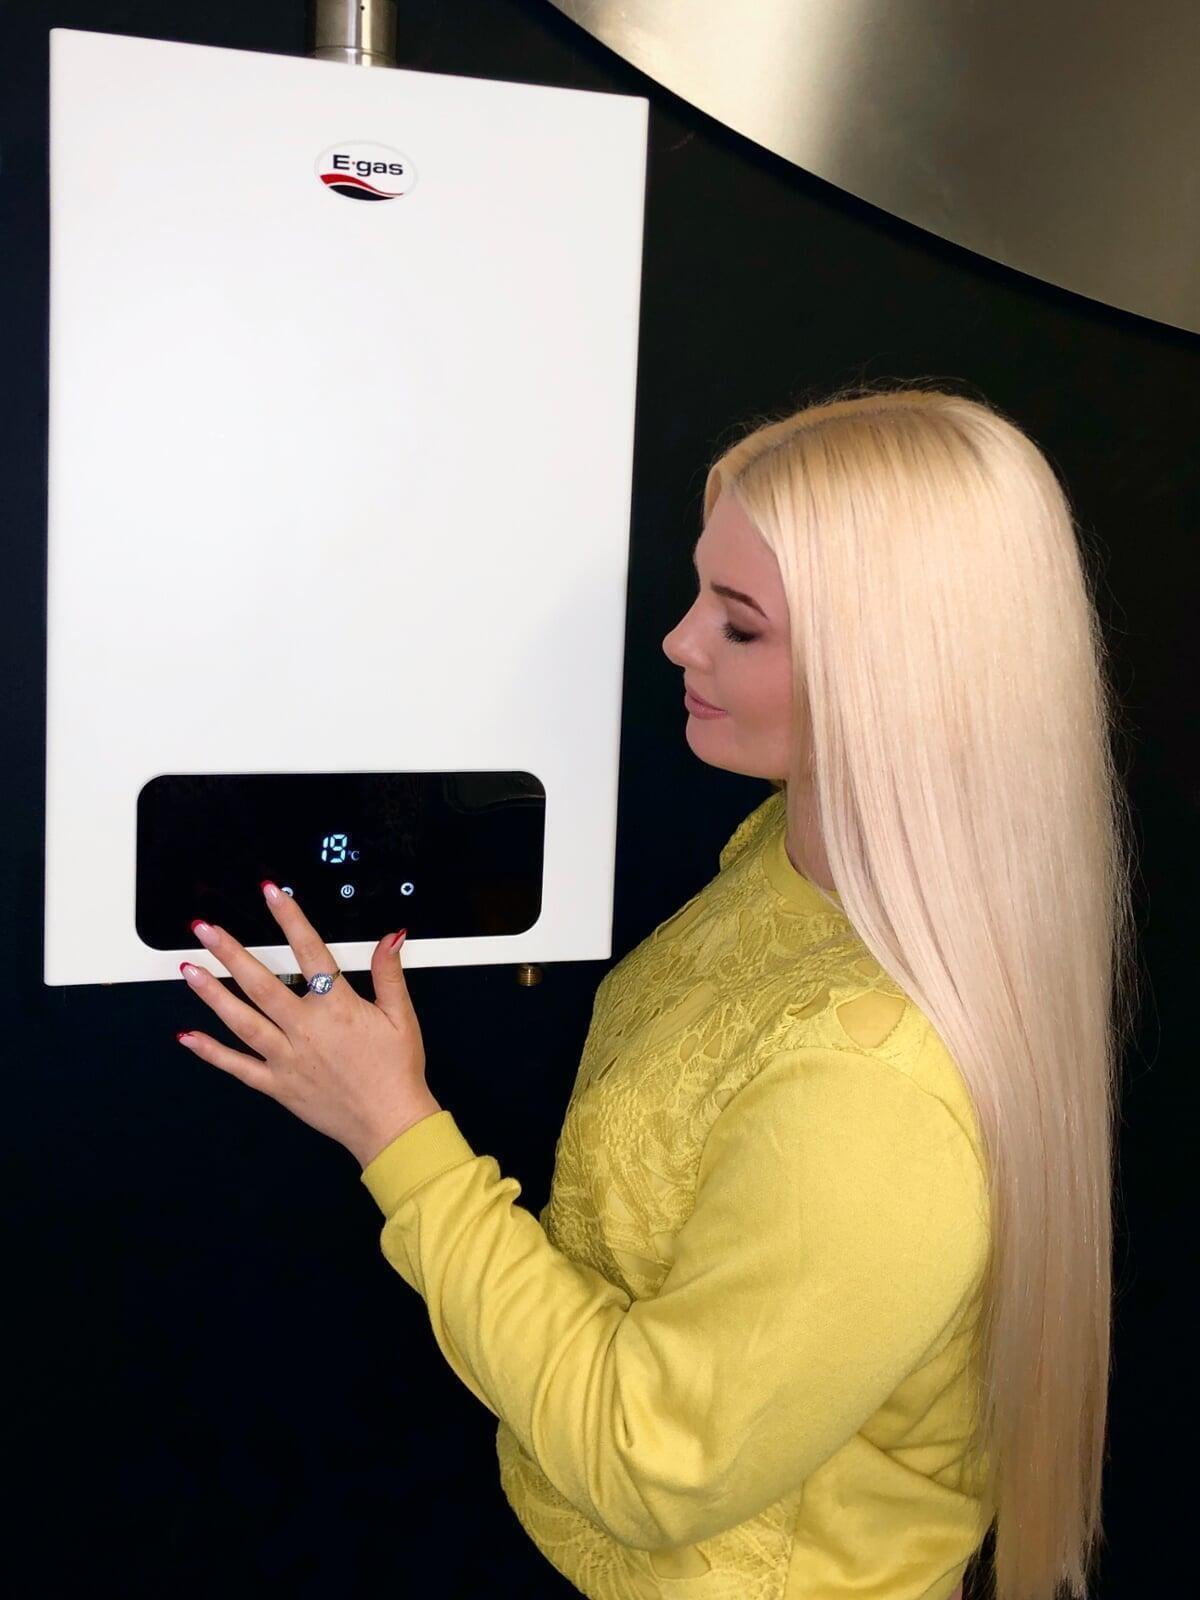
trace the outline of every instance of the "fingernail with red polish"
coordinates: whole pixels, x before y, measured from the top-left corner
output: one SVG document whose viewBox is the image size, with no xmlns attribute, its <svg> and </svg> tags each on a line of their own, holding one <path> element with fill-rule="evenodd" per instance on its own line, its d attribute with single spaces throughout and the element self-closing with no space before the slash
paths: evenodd
<svg viewBox="0 0 1200 1600">
<path fill-rule="evenodd" d="M 387 948 L 389 951 L 397 948 L 406 935 L 406 929 L 402 929 L 396 934 L 392 938 Z"/>
</svg>

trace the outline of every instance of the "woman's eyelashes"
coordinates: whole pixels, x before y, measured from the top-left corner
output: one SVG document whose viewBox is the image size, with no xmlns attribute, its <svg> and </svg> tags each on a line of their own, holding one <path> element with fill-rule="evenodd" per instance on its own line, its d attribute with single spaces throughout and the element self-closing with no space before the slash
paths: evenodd
<svg viewBox="0 0 1200 1600">
<path fill-rule="evenodd" d="M 759 635 L 746 633 L 736 628 L 730 622 L 724 622 L 722 629 L 723 635 L 733 643 L 742 643 L 753 642 Z M 700 596 L 701 590 L 698 577 L 697 580 L 697 600 Z"/>
</svg>

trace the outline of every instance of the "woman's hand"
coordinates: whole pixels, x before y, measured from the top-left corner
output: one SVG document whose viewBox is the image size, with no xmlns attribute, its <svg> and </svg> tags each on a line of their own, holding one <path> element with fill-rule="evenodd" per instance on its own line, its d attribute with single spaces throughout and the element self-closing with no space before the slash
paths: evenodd
<svg viewBox="0 0 1200 1600">
<path fill-rule="evenodd" d="M 424 1041 L 410 1000 L 394 936 L 379 940 L 371 962 L 374 1003 L 361 999 L 342 976 L 328 992 L 298 995 L 222 929 L 198 922 L 192 929 L 260 1010 L 231 995 L 217 976 L 183 962 L 180 969 L 195 992 L 257 1056 L 245 1055 L 201 1033 L 180 1033 L 179 1040 L 208 1062 L 279 1102 L 306 1123 L 343 1144 L 364 1168 L 384 1147 L 414 1123 L 441 1110 L 426 1085 Z M 334 973 L 337 963 L 293 898 L 271 885 L 263 885 L 267 902 L 306 980 L 321 972 Z"/>
</svg>

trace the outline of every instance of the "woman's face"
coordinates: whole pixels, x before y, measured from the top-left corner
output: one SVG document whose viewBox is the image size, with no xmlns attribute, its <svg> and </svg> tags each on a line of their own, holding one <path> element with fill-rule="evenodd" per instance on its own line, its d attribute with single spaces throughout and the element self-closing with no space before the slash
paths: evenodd
<svg viewBox="0 0 1200 1600">
<path fill-rule="evenodd" d="M 686 736 L 694 753 L 703 761 L 727 770 L 770 779 L 787 779 L 792 735 L 790 627 L 777 560 L 740 507 L 726 492 L 720 493 L 694 551 L 699 592 L 691 608 L 663 641 L 664 654 L 683 671 L 685 687 L 726 714 L 704 719 L 688 710 Z M 720 591 L 733 589 L 748 597 L 742 601 Z"/>
</svg>

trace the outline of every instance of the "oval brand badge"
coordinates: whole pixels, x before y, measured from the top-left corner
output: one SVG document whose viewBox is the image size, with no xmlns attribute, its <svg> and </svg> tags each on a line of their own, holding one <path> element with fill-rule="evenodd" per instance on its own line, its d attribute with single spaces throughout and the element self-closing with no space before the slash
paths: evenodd
<svg viewBox="0 0 1200 1600">
<path fill-rule="evenodd" d="M 400 197 L 411 190 L 416 180 L 415 168 L 403 153 L 388 146 L 359 141 L 331 146 L 316 159 L 315 172 L 322 184 L 331 192 L 356 200 L 383 201 Z"/>
</svg>

